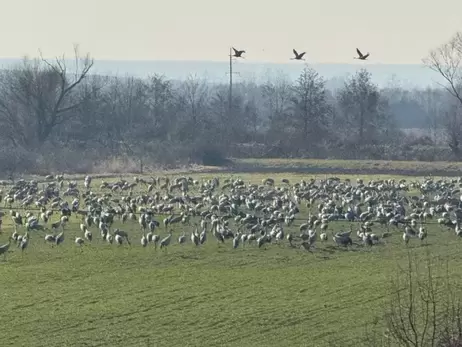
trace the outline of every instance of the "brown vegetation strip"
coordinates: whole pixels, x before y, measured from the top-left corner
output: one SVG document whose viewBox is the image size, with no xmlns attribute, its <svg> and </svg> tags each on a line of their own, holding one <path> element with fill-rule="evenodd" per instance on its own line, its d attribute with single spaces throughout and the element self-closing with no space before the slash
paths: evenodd
<svg viewBox="0 0 462 347">
<path fill-rule="evenodd" d="M 414 176 L 429 176 L 427 175 L 440 176 L 456 177 L 462 175 L 462 171 L 453 169 L 435 169 L 431 168 L 427 169 L 423 168 L 413 169 L 385 168 L 352 168 L 330 167 L 279 167 L 261 166 L 257 165 L 253 166 L 249 165 L 238 165 L 230 167 L 217 169 L 216 170 L 210 169 L 201 172 L 242 173 L 295 173 L 318 174 L 325 174 L 376 175 L 391 175 Z"/>
</svg>

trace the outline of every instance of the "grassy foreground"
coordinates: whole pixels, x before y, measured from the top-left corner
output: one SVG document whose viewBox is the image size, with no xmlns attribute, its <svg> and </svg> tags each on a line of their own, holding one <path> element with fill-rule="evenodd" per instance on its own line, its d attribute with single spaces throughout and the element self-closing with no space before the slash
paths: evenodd
<svg viewBox="0 0 462 347">
<path fill-rule="evenodd" d="M 373 321 L 382 311 L 383 300 L 387 296 L 390 277 L 396 272 L 396 265 L 406 260 L 407 251 L 398 232 L 384 244 L 368 249 L 355 245 L 349 250 L 342 250 L 332 244 L 331 236 L 325 244 L 318 241 L 317 249 L 311 252 L 289 247 L 286 241 L 281 245 L 272 244 L 263 249 L 252 246 L 233 249 L 230 240 L 219 246 L 211 235 L 203 247 L 195 248 L 189 240 L 190 227 L 174 227 L 174 241 L 165 251 L 139 245 L 141 235 L 136 221 L 122 227 L 131 234 L 132 247 L 110 245 L 100 239 L 99 232 L 93 228 L 94 239 L 92 244 L 86 244 L 81 251 L 74 243 L 74 236 L 82 234 L 78 229 L 79 219 L 72 215 L 71 222 L 66 228 L 66 241 L 57 248 L 43 242 L 43 233 L 32 232 L 30 244 L 23 255 L 14 246 L 5 263 L 0 261 L 0 292 L 2 305 L 1 346 L 121 346 L 327 346 L 331 341 L 343 346 L 355 344 L 357 337 L 364 333 L 364 324 Z M 429 234 L 426 248 L 417 240 L 412 240 L 410 247 L 422 256 L 428 248 L 433 255 L 450 258 L 452 273 L 462 275 L 460 239 L 432 224 L 427 227 Z M 5 215 L 0 244 L 5 243 L 12 230 L 10 219 Z M 241 175 L 245 181 L 261 182 L 262 175 Z M 335 230 L 348 230 L 348 222 L 331 223 Z M 297 220 L 293 227 L 284 229 L 298 235 L 298 227 L 304 220 Z M 177 239 L 182 232 L 186 231 L 187 243 L 179 246 Z M 308 211 L 304 207 L 298 218 L 306 218 Z M 300 175 L 284 175 L 292 180 L 300 180 Z M 279 180 L 283 175 L 271 175 Z M 162 229 L 161 238 L 167 234 Z"/>
</svg>

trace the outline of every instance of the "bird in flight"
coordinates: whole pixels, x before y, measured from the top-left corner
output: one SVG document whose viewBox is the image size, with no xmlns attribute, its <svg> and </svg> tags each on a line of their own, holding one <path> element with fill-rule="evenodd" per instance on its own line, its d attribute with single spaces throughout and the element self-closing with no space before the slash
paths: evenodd
<svg viewBox="0 0 462 347">
<path fill-rule="evenodd" d="M 364 56 L 358 48 L 356 49 L 358 56 L 359 57 L 354 57 L 354 59 L 365 60 L 367 59 L 370 54 L 368 53 L 365 55 Z"/>
<path fill-rule="evenodd" d="M 244 53 L 246 53 L 245 50 L 238 50 L 233 47 L 232 48 L 234 51 L 234 55 L 231 55 L 238 58 L 243 58 L 242 55 Z"/>
<path fill-rule="evenodd" d="M 304 56 L 306 52 L 303 52 L 299 54 L 294 48 L 293 51 L 293 52 L 295 56 L 295 58 L 291 58 L 291 60 L 304 60 L 303 57 Z"/>
</svg>

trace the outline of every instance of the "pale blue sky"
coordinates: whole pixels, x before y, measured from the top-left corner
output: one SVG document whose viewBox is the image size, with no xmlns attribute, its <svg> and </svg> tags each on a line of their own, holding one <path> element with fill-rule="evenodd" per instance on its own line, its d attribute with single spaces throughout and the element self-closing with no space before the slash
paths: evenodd
<svg viewBox="0 0 462 347">
<path fill-rule="evenodd" d="M 380 2 L 372 0 L 286 0 L 282 1 L 244 0 L 225 1 L 221 0 L 129 0 L 0 0 L 2 15 L 0 26 L 2 44 L 0 52 L 0 57 L 19 57 L 25 54 L 36 55 L 39 47 L 47 57 L 72 52 L 72 43 L 79 43 L 82 50 L 90 52 L 96 59 L 165 60 L 226 60 L 230 44 L 247 50 L 247 60 L 257 61 L 286 62 L 292 57 L 292 48 L 306 52 L 307 62 L 352 62 L 356 47 L 371 54 L 370 63 L 419 63 L 429 49 L 447 40 L 458 30 L 462 30 L 462 0 L 389 0 Z"/>
</svg>

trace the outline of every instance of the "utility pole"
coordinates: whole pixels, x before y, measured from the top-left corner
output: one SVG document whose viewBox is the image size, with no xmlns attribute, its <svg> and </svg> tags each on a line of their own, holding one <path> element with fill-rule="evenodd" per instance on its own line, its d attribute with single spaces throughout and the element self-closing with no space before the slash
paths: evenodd
<svg viewBox="0 0 462 347">
<path fill-rule="evenodd" d="M 229 115 L 231 118 L 232 113 L 233 87 L 233 74 L 238 74 L 239 76 L 239 72 L 233 72 L 233 51 L 232 47 L 230 47 L 229 58 L 230 58 L 229 63 L 229 97 L 228 104 L 229 102 L 228 109 Z"/>
<path fill-rule="evenodd" d="M 230 46 L 230 51 L 229 55 L 230 59 L 229 64 L 229 103 L 228 107 L 229 109 L 229 116 L 231 116 L 232 112 L 232 94 L 233 80 L 232 75 L 233 77 L 232 60 L 232 49 Z"/>
</svg>

